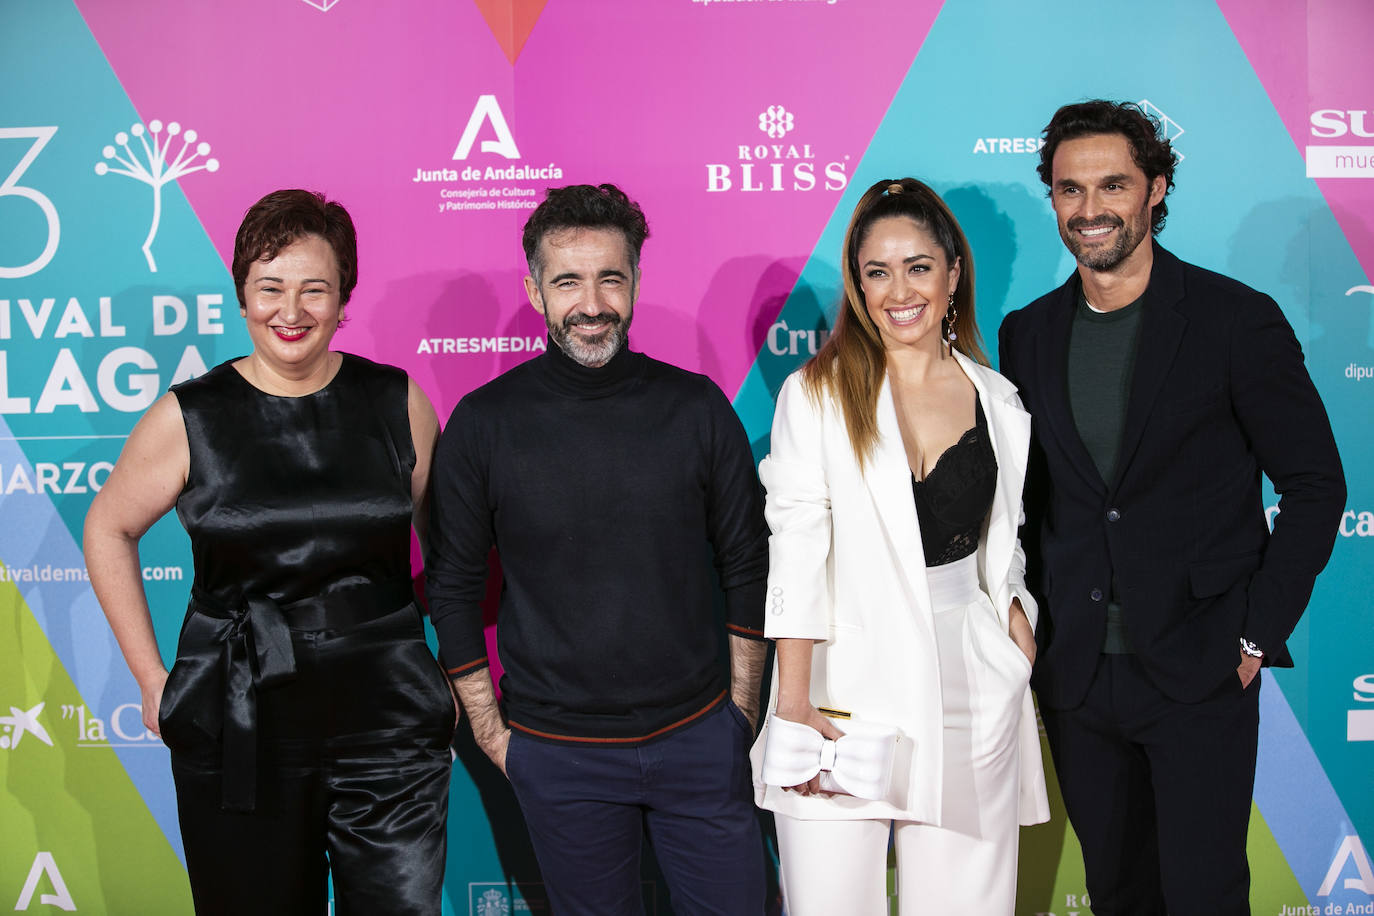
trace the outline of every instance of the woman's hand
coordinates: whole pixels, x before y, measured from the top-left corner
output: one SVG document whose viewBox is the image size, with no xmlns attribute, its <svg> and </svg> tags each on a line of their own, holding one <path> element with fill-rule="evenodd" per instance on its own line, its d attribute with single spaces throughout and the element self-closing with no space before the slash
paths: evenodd
<svg viewBox="0 0 1374 916">
<path fill-rule="evenodd" d="M 164 669 L 149 679 L 147 683 L 140 684 L 141 696 L 142 720 L 146 728 L 152 733 L 160 738 L 160 726 L 159 722 L 160 706 L 162 697 L 169 672 Z"/>
<path fill-rule="evenodd" d="M 838 740 L 843 734 L 833 723 L 808 702 L 793 704 L 786 704 L 781 699 L 774 713 L 780 718 L 806 725 L 816 730 L 825 738 L 831 740 Z M 817 795 L 828 796 L 833 793 L 821 791 L 819 784 L 820 776 L 818 774 L 807 782 L 793 786 L 783 787 L 785 791 L 795 791 L 804 796 Z"/>
<path fill-rule="evenodd" d="M 1036 656 L 1037 647 L 1033 630 L 1026 615 L 1019 598 L 1013 598 L 1009 614 L 1009 633 L 1011 638 L 1033 666 Z"/>
</svg>

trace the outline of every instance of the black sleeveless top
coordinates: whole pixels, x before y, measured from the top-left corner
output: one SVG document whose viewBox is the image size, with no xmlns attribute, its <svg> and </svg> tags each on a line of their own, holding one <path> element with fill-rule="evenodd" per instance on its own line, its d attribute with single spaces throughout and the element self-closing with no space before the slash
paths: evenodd
<svg viewBox="0 0 1374 916">
<path fill-rule="evenodd" d="M 245 594 L 263 595 L 283 604 L 361 585 L 410 580 L 411 476 L 416 462 L 408 416 L 408 381 L 404 371 L 344 353 L 336 377 L 321 390 L 301 397 L 279 397 L 259 391 L 228 362 L 173 388 L 180 406 L 190 449 L 189 476 L 175 508 L 190 537 L 194 564 L 193 595 L 222 606 L 237 605 Z"/>
<path fill-rule="evenodd" d="M 998 468 L 981 403 L 976 402 L 976 423 L 952 446 L 941 455 L 923 481 L 912 476 L 913 491 L 925 558 L 927 567 L 945 565 L 964 558 L 976 552 L 982 527 L 994 500 Z"/>
</svg>

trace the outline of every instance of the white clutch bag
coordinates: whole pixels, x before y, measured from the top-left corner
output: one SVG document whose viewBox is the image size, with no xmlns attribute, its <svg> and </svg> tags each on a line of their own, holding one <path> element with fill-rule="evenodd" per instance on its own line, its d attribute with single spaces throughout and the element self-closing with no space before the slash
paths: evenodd
<svg viewBox="0 0 1374 916">
<path fill-rule="evenodd" d="M 798 785 L 818 776 L 821 790 L 880 801 L 888 796 L 900 734 L 897 728 L 859 720 L 835 721 L 836 727 L 844 733 L 839 739 L 829 740 L 808 725 L 780 718 L 770 712 L 761 773 L 764 784 L 787 787 Z"/>
</svg>

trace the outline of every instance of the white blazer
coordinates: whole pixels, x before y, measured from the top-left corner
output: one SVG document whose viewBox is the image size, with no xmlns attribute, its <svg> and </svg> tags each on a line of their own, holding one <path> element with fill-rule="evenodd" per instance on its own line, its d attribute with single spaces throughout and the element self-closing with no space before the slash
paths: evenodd
<svg viewBox="0 0 1374 916">
<path fill-rule="evenodd" d="M 886 801 L 870 801 L 847 796 L 807 797 L 762 784 L 759 778 L 766 728 L 753 749 L 756 796 L 759 806 L 799 818 L 822 819 L 876 818 L 941 823 L 943 710 L 933 615 L 908 463 L 889 383 L 885 379 L 877 403 L 878 441 L 863 473 L 857 464 L 839 405 L 827 397 L 818 405 L 804 390 L 799 372 L 788 377 L 778 397 L 770 451 L 759 467 L 767 491 L 766 514 L 772 532 L 765 632 L 770 639 L 791 637 L 817 640 L 812 663 L 811 702 L 848 711 L 853 717 L 900 728 L 911 760 L 894 769 L 894 787 Z M 1010 381 L 956 352 L 955 359 L 973 383 L 987 420 L 999 469 L 995 497 L 978 550 L 979 581 L 996 608 L 1004 635 L 1012 598 L 1018 596 L 1033 628 L 1039 608 L 1024 586 L 1025 558 L 1017 537 L 1031 423 Z M 1020 823 L 1047 821 L 1049 810 L 1030 686 L 1025 687 L 1020 720 Z M 777 704 L 777 680 L 775 672 L 769 711 Z"/>
</svg>

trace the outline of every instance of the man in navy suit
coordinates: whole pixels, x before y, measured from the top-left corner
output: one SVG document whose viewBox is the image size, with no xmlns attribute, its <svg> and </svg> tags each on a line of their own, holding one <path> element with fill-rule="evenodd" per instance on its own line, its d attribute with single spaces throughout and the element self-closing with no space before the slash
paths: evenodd
<svg viewBox="0 0 1374 916">
<path fill-rule="evenodd" d="M 1079 264 L 1065 285 L 1006 317 L 1000 332 L 1001 371 L 1017 385 L 1034 424 L 1024 537 L 1042 600 L 1035 686 L 1069 818 L 1082 843 L 1089 896 L 1097 914 L 1249 914 L 1246 843 L 1257 747 L 1259 670 L 1263 665 L 1292 666 L 1286 644 L 1332 548 L 1346 494 L 1342 470 L 1326 412 L 1303 363 L 1302 349 L 1274 300 L 1234 280 L 1180 261 L 1153 240 L 1164 224 L 1176 160 L 1169 144 L 1136 106 L 1098 100 L 1062 107 L 1046 129 L 1038 173 L 1049 189 L 1062 240 Z M 1280 496 L 1278 515 L 1269 531 L 1261 491 L 1262 472 Z"/>
</svg>

